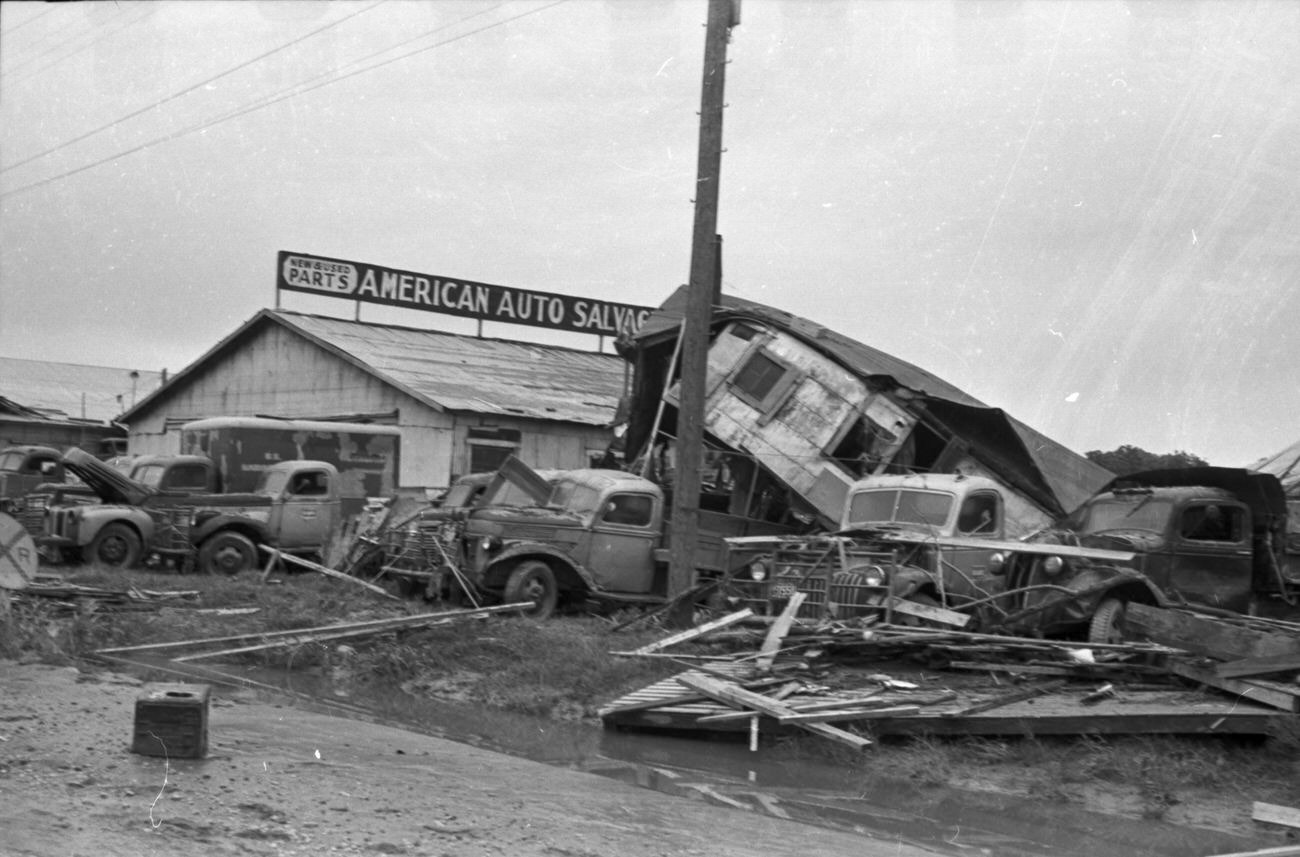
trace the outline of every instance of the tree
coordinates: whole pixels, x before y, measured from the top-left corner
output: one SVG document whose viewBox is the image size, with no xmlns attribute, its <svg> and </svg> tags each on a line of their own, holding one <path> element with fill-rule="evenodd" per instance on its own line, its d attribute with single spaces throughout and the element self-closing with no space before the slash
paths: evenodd
<svg viewBox="0 0 1300 857">
<path fill-rule="evenodd" d="M 1084 453 L 1086 458 L 1120 476 L 1146 470 L 1208 466 L 1208 462 L 1196 455 L 1182 450 L 1163 454 L 1152 453 L 1132 445 L 1122 445 L 1114 450 L 1106 452 L 1095 450 Z"/>
</svg>

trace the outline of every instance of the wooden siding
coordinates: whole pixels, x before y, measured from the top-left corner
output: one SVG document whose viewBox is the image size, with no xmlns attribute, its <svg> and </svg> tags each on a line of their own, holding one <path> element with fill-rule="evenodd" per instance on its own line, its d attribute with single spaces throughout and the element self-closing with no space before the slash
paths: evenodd
<svg viewBox="0 0 1300 857">
<path fill-rule="evenodd" d="M 397 412 L 401 439 L 399 484 L 403 488 L 442 488 L 467 471 L 469 463 L 468 428 L 488 425 L 519 430 L 521 438 L 517 454 L 534 468 L 573 468 L 589 466 L 588 450 L 604 450 L 612 437 L 608 428 L 520 418 L 447 413 L 435 409 L 282 326 L 267 323 L 250 331 L 246 340 L 193 373 L 178 386 L 165 391 L 146 412 L 137 414 L 129 433 L 131 454 L 178 454 L 181 422 L 207 417 L 266 415 L 307 418 L 337 414 Z"/>
</svg>

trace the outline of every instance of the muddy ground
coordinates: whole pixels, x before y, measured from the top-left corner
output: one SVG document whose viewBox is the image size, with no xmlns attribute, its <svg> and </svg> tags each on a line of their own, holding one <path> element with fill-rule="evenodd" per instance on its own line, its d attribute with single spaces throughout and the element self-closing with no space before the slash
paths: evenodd
<svg viewBox="0 0 1300 857">
<path fill-rule="evenodd" d="M 587 774 L 556 768 L 428 736 L 262 702 L 246 694 L 217 689 L 208 709 L 209 754 L 202 760 L 144 757 L 130 751 L 141 680 L 111 672 L 83 673 L 74 668 L 0 661 L 0 853 L 13 857 L 150 857 L 156 855 L 544 855 L 548 857 L 636 857 L 656 855 L 916 855 L 932 853 L 905 842 L 870 839 L 652 792 Z"/>
</svg>

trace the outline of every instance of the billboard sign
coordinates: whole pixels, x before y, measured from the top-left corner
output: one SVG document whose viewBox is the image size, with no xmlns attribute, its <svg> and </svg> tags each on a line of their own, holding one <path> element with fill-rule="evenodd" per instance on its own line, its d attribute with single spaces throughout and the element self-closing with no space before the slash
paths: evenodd
<svg viewBox="0 0 1300 857">
<path fill-rule="evenodd" d="M 482 320 L 526 325 L 606 336 L 635 332 L 655 308 L 528 290 L 435 275 L 411 272 L 360 262 L 285 251 L 278 252 L 277 289 L 332 296 L 350 300 L 441 313 Z"/>
</svg>

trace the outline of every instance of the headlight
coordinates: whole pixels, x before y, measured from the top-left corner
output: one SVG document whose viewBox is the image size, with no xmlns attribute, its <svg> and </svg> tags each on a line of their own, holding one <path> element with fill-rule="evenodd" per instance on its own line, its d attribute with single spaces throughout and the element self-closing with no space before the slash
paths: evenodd
<svg viewBox="0 0 1300 857">
<path fill-rule="evenodd" d="M 1050 556 L 1043 561 L 1043 566 L 1044 573 L 1050 576 L 1054 576 L 1060 573 L 1064 567 L 1064 560 L 1059 556 Z"/>
<path fill-rule="evenodd" d="M 872 566 L 853 570 L 861 575 L 861 581 L 862 585 L 874 587 L 882 586 L 885 582 L 887 577 L 885 570 L 878 566 Z"/>
<path fill-rule="evenodd" d="M 766 563 L 762 560 L 754 560 L 748 567 L 750 576 L 752 580 L 760 582 L 766 579 L 768 575 L 768 568 Z"/>
<path fill-rule="evenodd" d="M 498 537 L 489 535 L 481 538 L 479 542 L 479 547 L 481 551 L 490 553 L 500 547 L 501 542 Z"/>
<path fill-rule="evenodd" d="M 1005 572 L 1007 558 L 1006 555 L 1000 552 L 996 552 L 989 557 L 988 566 L 988 573 L 994 575 L 999 575 Z"/>
</svg>

